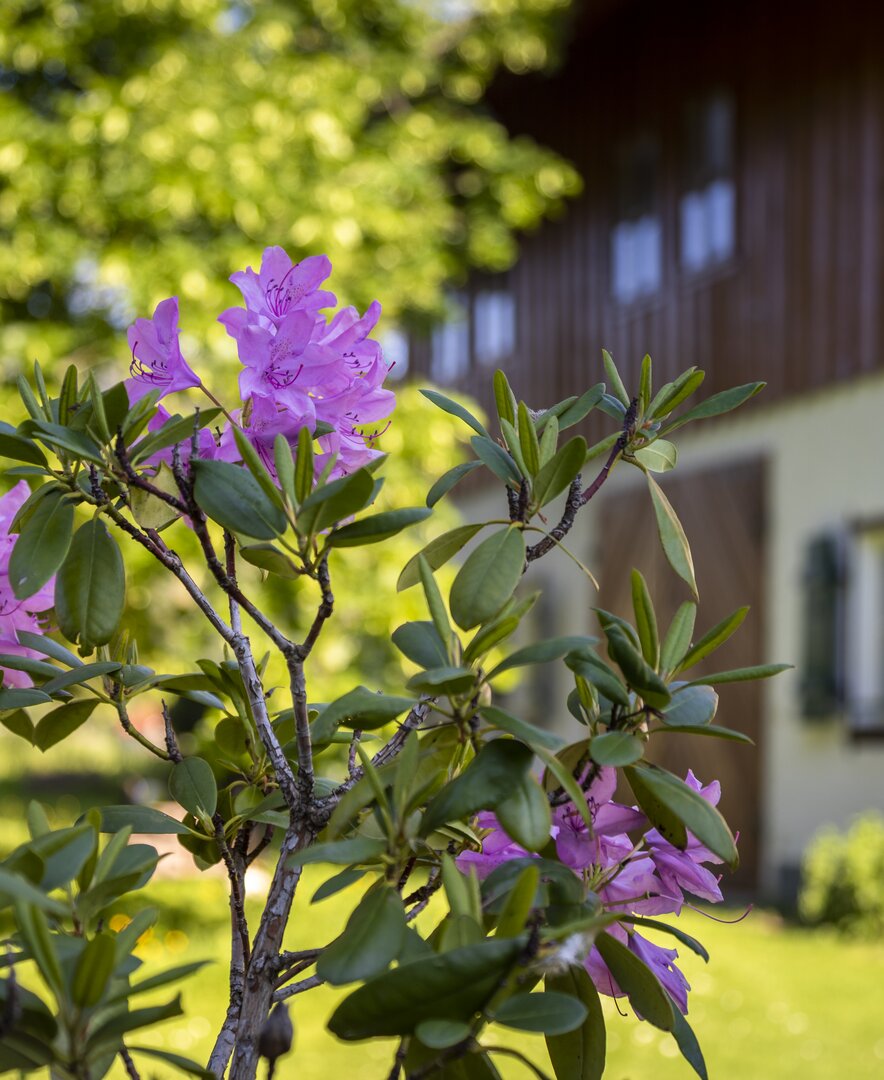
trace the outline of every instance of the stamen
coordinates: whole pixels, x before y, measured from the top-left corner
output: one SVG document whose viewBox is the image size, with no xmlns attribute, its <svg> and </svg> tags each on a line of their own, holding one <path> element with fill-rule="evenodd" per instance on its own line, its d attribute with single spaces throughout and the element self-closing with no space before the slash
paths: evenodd
<svg viewBox="0 0 884 1080">
<path fill-rule="evenodd" d="M 686 901 L 684 905 L 699 914 L 721 924 L 732 925 L 736 924 L 744 920 L 751 912 L 754 908 L 754 904 L 750 903 L 742 914 L 738 917 L 734 919 L 727 919 L 720 917 L 714 916 L 698 907 Z"/>
</svg>

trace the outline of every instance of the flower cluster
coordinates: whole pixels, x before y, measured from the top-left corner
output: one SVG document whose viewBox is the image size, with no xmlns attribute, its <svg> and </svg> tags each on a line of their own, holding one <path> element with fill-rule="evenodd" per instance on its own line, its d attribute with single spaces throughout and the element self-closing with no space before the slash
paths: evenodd
<svg viewBox="0 0 884 1080">
<path fill-rule="evenodd" d="M 394 394 L 382 386 L 388 370 L 380 345 L 369 337 L 380 316 L 381 306 L 374 301 L 362 317 L 352 306 L 339 310 L 329 321 L 321 312 L 336 305 L 335 295 L 319 287 L 332 271 L 326 256 L 312 256 L 295 265 L 281 247 L 266 248 L 259 272 L 249 268 L 230 277 L 243 294 L 244 306 L 228 309 L 218 317 L 236 343 L 242 369 L 238 380 L 242 406 L 229 416 L 246 434 L 271 472 L 275 476 L 273 443 L 279 433 L 294 447 L 301 428 L 322 432 L 315 464 L 319 472 L 334 458 L 331 477 L 347 474 L 378 455 L 372 444 L 378 435 L 365 435 L 361 428 L 387 418 L 394 408 Z M 177 297 L 159 303 L 152 319 L 138 319 L 127 333 L 132 356 L 129 399 L 134 400 L 156 387 L 163 396 L 187 388 L 206 388 L 181 354 L 179 340 Z M 217 440 L 204 435 L 200 455 L 232 461 L 240 460 L 230 422 Z"/>
<path fill-rule="evenodd" d="M 9 530 L 16 515 L 31 493 L 26 481 L 21 480 L 0 499 L 0 654 L 38 658 L 37 652 L 22 645 L 18 639 L 18 631 L 41 633 L 44 629 L 38 616 L 54 606 L 54 577 L 26 600 L 19 600 L 14 594 L 9 577 L 9 562 L 17 536 Z M 30 687 L 33 680 L 24 672 L 9 668 L 1 668 L 2 679 L 4 686 L 19 687 Z"/>
<path fill-rule="evenodd" d="M 722 861 L 690 835 L 685 851 L 675 848 L 655 829 L 647 830 L 648 821 L 639 810 L 613 802 L 617 770 L 602 767 L 586 792 L 593 827 L 591 831 L 572 803 L 556 809 L 551 832 L 559 861 L 573 870 L 598 897 L 605 911 L 641 916 L 681 913 L 686 892 L 711 902 L 722 901 L 718 878 L 702 864 Z M 676 965 L 678 950 L 659 947 L 640 935 L 633 925 L 617 922 L 606 931 L 623 943 L 651 969 L 683 1013 L 687 1012 L 688 983 Z M 491 813 L 479 814 L 479 826 L 486 831 L 480 852 L 463 852 L 457 859 L 459 867 L 466 873 L 473 866 L 481 880 L 509 859 L 528 857 L 529 853 L 511 840 Z M 599 992 L 615 997 L 624 995 L 594 945 L 585 957 L 585 966 Z M 714 806 L 721 799 L 718 781 L 703 786 L 690 770 L 685 782 Z"/>
</svg>

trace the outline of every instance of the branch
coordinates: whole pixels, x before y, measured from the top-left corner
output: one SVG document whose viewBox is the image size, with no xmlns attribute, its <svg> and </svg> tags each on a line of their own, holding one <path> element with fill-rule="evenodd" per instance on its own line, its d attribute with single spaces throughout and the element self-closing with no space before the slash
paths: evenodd
<svg viewBox="0 0 884 1080">
<path fill-rule="evenodd" d="M 296 995 L 312 989 L 324 984 L 325 980 L 317 975 L 308 978 L 292 984 L 278 990 L 274 993 L 273 1000 L 276 1002 L 282 1001 Z"/>
<path fill-rule="evenodd" d="M 140 1075 L 128 1050 L 122 1045 L 118 1053 L 124 1065 L 127 1074 L 131 1080 L 140 1080 Z"/>
<path fill-rule="evenodd" d="M 168 752 L 164 751 L 145 736 L 133 725 L 128 715 L 126 704 L 123 698 L 123 686 L 119 683 L 114 683 L 110 696 L 116 710 L 121 726 L 125 733 L 154 755 L 164 760 L 172 760 Z"/>
<path fill-rule="evenodd" d="M 215 840 L 227 871 L 230 885 L 230 904 L 234 931 L 239 938 L 244 968 L 248 966 L 250 955 L 250 942 L 244 904 L 243 879 L 241 869 L 230 850 L 224 835 L 224 818 L 216 812 L 212 819 L 215 830 Z"/>
<path fill-rule="evenodd" d="M 316 616 L 304 641 L 300 647 L 301 659 L 305 659 L 310 653 L 327 619 L 331 617 L 334 607 L 334 596 L 331 590 L 330 579 L 328 568 L 328 556 L 326 552 L 320 560 L 317 569 L 317 581 L 320 586 L 322 597 Z"/>
</svg>

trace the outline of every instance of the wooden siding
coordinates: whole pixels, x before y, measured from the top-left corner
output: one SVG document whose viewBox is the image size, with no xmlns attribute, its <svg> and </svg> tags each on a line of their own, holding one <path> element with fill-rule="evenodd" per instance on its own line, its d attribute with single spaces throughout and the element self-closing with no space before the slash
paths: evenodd
<svg viewBox="0 0 884 1080">
<path fill-rule="evenodd" d="M 576 163 L 586 187 L 559 222 L 549 223 L 522 241 L 520 258 L 508 275 L 518 311 L 517 350 L 504 365 L 518 394 L 539 407 L 584 388 L 601 378 L 600 347 L 608 347 L 634 384 L 643 353 L 651 352 L 660 382 L 692 364 L 708 370 L 704 394 L 756 378 L 769 381 L 761 404 L 880 368 L 884 362 L 882 123 L 884 119 L 884 6 L 852 3 L 676 2 L 665 4 L 645 0 L 612 8 L 604 19 L 594 16 L 571 44 L 568 63 L 554 78 L 505 81 L 495 89 L 495 109 L 508 126 L 553 146 Z M 678 205 L 681 191 L 684 103 L 718 86 L 732 91 L 736 110 L 737 252 L 727 264 L 689 275 L 678 261 Z M 658 294 L 624 305 L 612 298 L 609 268 L 610 231 L 616 220 L 617 147 L 641 129 L 655 133 L 662 145 L 663 284 Z M 490 369 L 474 367 L 457 385 L 489 404 Z M 413 370 L 424 376 L 430 371 L 427 347 L 415 342 Z"/>
</svg>

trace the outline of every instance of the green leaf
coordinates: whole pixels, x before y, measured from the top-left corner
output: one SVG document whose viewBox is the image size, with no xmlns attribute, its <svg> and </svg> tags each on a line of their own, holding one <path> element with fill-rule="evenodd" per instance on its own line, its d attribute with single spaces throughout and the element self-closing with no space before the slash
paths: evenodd
<svg viewBox="0 0 884 1080">
<path fill-rule="evenodd" d="M 773 677 L 793 667 L 789 664 L 769 664 L 742 668 L 705 675 L 691 681 L 688 686 L 723 684 L 755 680 Z"/>
<path fill-rule="evenodd" d="M 588 648 L 594 644 L 597 639 L 583 635 L 571 635 L 544 640 L 517 650 L 498 664 L 488 675 L 489 680 L 506 670 L 531 664 L 545 663 L 558 659 L 575 650 Z"/>
<path fill-rule="evenodd" d="M 638 806 L 666 840 L 680 850 L 684 850 L 688 842 L 687 832 L 684 823 L 679 815 L 659 794 L 655 787 L 645 782 L 645 771 L 638 766 L 629 766 L 624 769 L 624 774 L 636 798 Z"/>
<path fill-rule="evenodd" d="M 581 436 L 569 439 L 556 453 L 553 457 L 542 466 L 533 482 L 533 502 L 539 507 L 546 505 L 567 489 L 582 469 L 586 458 L 586 442 Z"/>
<path fill-rule="evenodd" d="M 534 865 L 527 865 L 521 872 L 507 895 L 503 909 L 497 922 L 496 933 L 497 937 L 516 937 L 524 931 L 535 904 L 540 878 L 539 869 Z"/>
<path fill-rule="evenodd" d="M 664 384 L 650 403 L 647 410 L 648 419 L 655 419 L 667 415 L 683 401 L 697 390 L 704 380 L 706 373 L 693 367 L 688 369 L 671 382 Z"/>
<path fill-rule="evenodd" d="M 252 443 L 238 426 L 234 425 L 232 427 L 235 442 L 243 463 L 254 478 L 269 501 L 284 512 L 285 505 L 282 493 Z"/>
<path fill-rule="evenodd" d="M 169 782 L 170 794 L 185 810 L 197 817 L 203 814 L 210 818 L 217 808 L 217 786 L 211 766 L 204 760 L 198 757 L 187 757 L 173 765 Z"/>
<path fill-rule="evenodd" d="M 130 826 L 135 833 L 154 834 L 189 834 L 190 830 L 185 825 L 166 814 L 147 806 L 133 805 L 120 805 L 100 807 L 102 832 L 115 833 L 126 826 Z"/>
<path fill-rule="evenodd" d="M 132 1053 L 144 1055 L 169 1064 L 187 1074 L 198 1077 L 202 1080 L 216 1080 L 216 1074 L 206 1069 L 197 1063 L 181 1055 L 160 1049 L 128 1045 L 127 1049 Z"/>
<path fill-rule="evenodd" d="M 588 448 L 585 459 L 584 464 L 587 464 L 604 454 L 613 449 L 620 437 L 620 432 L 614 432 L 600 440 Z"/>
<path fill-rule="evenodd" d="M 418 559 L 418 571 L 432 622 L 441 641 L 445 644 L 446 662 L 448 661 L 448 649 L 452 636 L 452 632 L 444 602 L 432 571 L 425 558 L 419 554 Z"/>
<path fill-rule="evenodd" d="M 757 394 L 766 386 L 766 382 L 752 382 L 717 393 L 686 412 L 675 421 L 664 429 L 663 434 L 668 434 L 689 422 L 724 414 L 740 406 Z"/>
<path fill-rule="evenodd" d="M 544 730 L 516 717 L 496 706 L 486 706 L 479 709 L 480 714 L 486 722 L 496 729 L 504 731 L 520 740 L 533 749 L 539 746 L 554 752 L 558 751 L 563 745 L 564 741 L 561 737 L 551 732 Z"/>
<path fill-rule="evenodd" d="M 631 575 L 632 600 L 636 623 L 642 654 L 649 666 L 656 669 L 659 659 L 659 638 L 655 612 L 645 579 L 637 569 L 633 569 Z"/>
<path fill-rule="evenodd" d="M 505 420 L 511 424 L 515 423 L 516 411 L 516 400 L 505 373 L 498 369 L 493 375 L 493 388 L 498 416 L 501 420 Z"/>
<path fill-rule="evenodd" d="M 327 863 L 335 865 L 346 865 L 377 862 L 380 856 L 386 851 L 387 841 L 368 837 L 357 836 L 339 841 L 314 844 L 294 853 L 287 861 L 287 865 L 296 866 L 314 863 Z"/>
<path fill-rule="evenodd" d="M 335 874 L 320 885 L 313 894 L 310 900 L 311 904 L 317 903 L 336 894 L 362 879 L 368 872 L 364 869 L 347 867 L 346 869 Z"/>
<path fill-rule="evenodd" d="M 479 459 L 497 478 L 518 490 L 523 478 L 514 460 L 507 451 L 487 437 L 473 436 L 470 441 L 473 449 Z"/>
<path fill-rule="evenodd" d="M 717 809 L 680 779 L 658 766 L 644 762 L 627 768 L 625 772 L 642 809 L 650 817 L 633 782 L 637 777 L 644 791 L 650 791 L 652 795 L 683 823 L 694 836 L 733 869 L 739 864 L 739 858 L 733 836 L 725 820 Z M 685 844 L 670 840 L 675 846 L 683 849 Z"/>
<path fill-rule="evenodd" d="M 528 479 L 532 476 L 523 454 L 519 435 L 511 423 L 505 420 L 501 420 L 500 425 L 510 455 L 515 463 L 520 476 Z"/>
<path fill-rule="evenodd" d="M 430 669 L 448 665 L 448 656 L 434 623 L 429 621 L 407 622 L 396 628 L 392 635 L 392 640 L 397 649 L 411 661 L 423 668 Z"/>
<path fill-rule="evenodd" d="M 361 685 L 328 705 L 320 714 L 312 726 L 314 737 L 329 737 L 342 723 L 348 726 L 365 730 L 372 730 L 390 722 L 403 713 L 408 711 L 417 703 L 414 699 L 377 693 Z"/>
<path fill-rule="evenodd" d="M 397 591 L 403 591 L 420 582 L 419 558 L 423 557 L 433 572 L 446 563 L 465 546 L 474 535 L 484 527 L 485 523 L 474 523 L 461 526 L 440 535 L 433 540 L 407 562 L 400 575 L 397 584 Z"/>
<path fill-rule="evenodd" d="M 598 383 L 585 392 L 565 410 L 558 417 L 559 429 L 563 430 L 578 423 L 588 415 L 601 399 L 605 391 L 604 383 Z"/>
<path fill-rule="evenodd" d="M 525 558 L 525 544 L 521 530 L 509 527 L 494 532 L 479 544 L 469 555 L 455 578 L 450 595 L 451 615 L 461 629 L 469 629 L 492 618 L 510 597 L 522 576 Z"/>
<path fill-rule="evenodd" d="M 623 405 L 628 407 L 630 403 L 630 398 L 627 392 L 611 355 L 606 349 L 602 349 L 603 363 L 608 384 L 611 392 L 621 401 Z"/>
<path fill-rule="evenodd" d="M 51 698 L 41 690 L 34 688 L 6 688 L 0 690 L 0 711 L 13 710 L 49 702 Z"/>
<path fill-rule="evenodd" d="M 281 550 L 269 542 L 264 542 L 252 545 L 244 545 L 239 548 L 239 553 L 245 561 L 267 572 L 288 580 L 295 580 L 299 575 L 299 570 L 295 563 Z"/>
<path fill-rule="evenodd" d="M 436 1019 L 427 1019 L 416 1025 L 415 1035 L 424 1045 L 433 1049 L 444 1049 L 462 1042 L 471 1036 L 471 1027 L 463 1021 Z"/>
<path fill-rule="evenodd" d="M 401 897 L 391 885 L 382 882 L 366 894 L 352 913 L 342 934 L 324 949 L 317 960 L 316 973 L 331 985 L 337 986 L 356 981 L 369 979 L 386 970 L 399 955 L 406 929 L 405 912 Z"/>
<path fill-rule="evenodd" d="M 59 956 L 55 946 L 55 939 L 50 935 L 48 923 L 45 913 L 45 904 L 25 901 L 16 897 L 15 906 L 19 933 L 30 951 L 43 978 L 52 991 L 57 1001 L 62 1004 L 66 996 Z"/>
<path fill-rule="evenodd" d="M 567 755 L 572 748 L 568 747 L 555 756 L 541 747 L 535 747 L 535 752 L 545 762 L 548 772 L 551 773 L 557 783 L 569 797 L 571 801 L 592 834 L 594 830 L 594 825 L 585 794 L 581 789 L 571 770 L 562 760 L 562 756 Z M 545 782 L 544 786 L 549 791 L 549 785 Z"/>
<path fill-rule="evenodd" d="M 650 355 L 646 354 L 643 358 L 641 366 L 640 377 L 640 388 L 638 398 L 638 404 L 639 412 L 642 416 L 647 408 L 651 398 L 652 390 L 652 363 Z"/>
<path fill-rule="evenodd" d="M 489 939 L 434 956 L 416 960 L 387 972 L 358 988 L 338 1006 L 328 1023 L 329 1030 L 338 1037 L 349 1041 L 376 1037 L 411 1034 L 422 1020 L 438 1019 L 469 1021 L 494 993 L 504 975 L 517 961 L 525 942 L 523 938 Z"/>
<path fill-rule="evenodd" d="M 422 833 L 427 835 L 446 822 L 466 818 L 481 810 L 493 809 L 511 794 L 514 788 L 528 774 L 532 760 L 531 750 L 522 743 L 512 739 L 499 738 L 485 744 L 460 775 L 446 785 L 429 803 L 422 824 Z"/>
<path fill-rule="evenodd" d="M 165 1004 L 122 1012 L 112 1016 L 93 1031 L 89 1037 L 86 1046 L 87 1052 L 95 1052 L 106 1047 L 116 1049 L 122 1036 L 131 1031 L 182 1015 L 183 1011 L 180 1001 L 180 997 L 176 997 L 173 1001 Z"/>
<path fill-rule="evenodd" d="M 47 468 L 47 459 L 38 446 L 28 438 L 19 434 L 13 426 L 5 422 L 0 422 L 0 456 L 29 463 L 43 468 Z"/>
<path fill-rule="evenodd" d="M 667 724 L 654 730 L 660 733 L 682 733 L 721 738 L 727 740 L 740 742 L 750 745 L 755 745 L 754 741 L 744 733 L 724 727 L 711 724 L 700 726 L 678 726 Z"/>
<path fill-rule="evenodd" d="M 93 518 L 80 527 L 74 536 L 67 555 L 57 575 L 55 589 L 55 610 L 61 632 L 68 640 L 79 644 L 82 651 L 89 652 L 96 646 L 108 643 L 116 631 L 123 613 L 125 601 L 125 570 L 119 547 L 99 518 Z"/>
<path fill-rule="evenodd" d="M 100 661 L 87 664 L 83 664 L 75 668 L 55 674 L 53 678 L 45 683 L 41 688 L 46 693 L 53 694 L 72 685 L 80 685 L 92 679 L 120 671 L 122 665 L 113 661 Z"/>
<path fill-rule="evenodd" d="M 559 430 L 558 421 L 554 415 L 547 418 L 545 413 L 543 417 L 546 421 L 543 427 L 540 442 L 539 462 L 541 467 L 546 466 L 553 458 L 558 448 Z M 540 421 L 538 419 L 538 429 Z"/>
<path fill-rule="evenodd" d="M 623 944 L 606 932 L 602 932 L 595 940 L 595 944 L 618 985 L 627 994 L 634 1009 L 646 1020 L 662 1030 L 672 1031 L 675 1025 L 674 1006 L 653 972 L 633 953 Z"/>
<path fill-rule="evenodd" d="M 95 1007 L 103 997 L 116 964 L 116 949 L 114 939 L 105 933 L 99 933 L 89 941 L 81 953 L 75 969 L 71 985 L 71 998 L 75 1005 L 89 1009 Z"/>
<path fill-rule="evenodd" d="M 477 675 L 472 669 L 458 666 L 445 665 L 441 667 L 427 670 L 419 673 L 411 677 L 406 684 L 406 689 L 433 695 L 439 693 L 443 693 L 455 695 L 471 690 L 476 683 Z"/>
<path fill-rule="evenodd" d="M 696 598 L 698 594 L 692 557 L 686 535 L 674 510 L 656 481 L 648 474 L 647 479 L 662 546 L 667 559 L 674 570 L 690 587 Z"/>
<path fill-rule="evenodd" d="M 284 511 L 267 496 L 255 478 L 244 467 L 221 461 L 197 459 L 191 465 L 194 476 L 194 498 L 206 515 L 228 530 L 261 540 L 271 540 L 285 533 L 288 523 Z"/>
<path fill-rule="evenodd" d="M 673 1000 L 673 1011 L 675 1023 L 672 1033 L 682 1055 L 695 1071 L 701 1080 L 708 1080 L 708 1074 L 702 1052 L 696 1037 L 687 1020 Z"/>
<path fill-rule="evenodd" d="M 442 475 L 431 487 L 426 497 L 426 505 L 431 508 L 439 501 L 461 480 L 467 475 L 482 465 L 482 461 L 469 461 L 455 466 Z"/>
<path fill-rule="evenodd" d="M 517 416 L 519 441 L 526 466 L 528 470 L 528 475 L 532 477 L 536 475 L 540 468 L 540 451 L 538 439 L 534 423 L 524 402 L 519 402 Z"/>
<path fill-rule="evenodd" d="M 372 499 L 374 491 L 374 480 L 368 468 L 360 468 L 352 473 L 316 488 L 302 504 L 297 519 L 297 527 L 300 534 L 306 535 L 322 531 L 362 510 Z"/>
<path fill-rule="evenodd" d="M 62 645 L 44 635 L 19 630 L 17 634 L 19 643 L 52 658 L 62 664 L 69 667 L 76 667 L 83 666 L 82 660 Z"/>
<path fill-rule="evenodd" d="M 133 516 L 138 524 L 144 529 L 154 529 L 160 532 L 179 518 L 179 511 L 165 500 L 152 493 L 136 487 L 130 487 L 128 497 Z M 180 493 L 173 472 L 165 463 L 161 464 L 156 474 L 151 480 L 152 487 L 180 500 Z"/>
<path fill-rule="evenodd" d="M 700 685 L 696 686 L 686 686 L 674 691 L 671 703 L 660 713 L 665 724 L 684 728 L 702 726 L 710 723 L 717 711 L 719 699 L 717 693 L 709 686 Z"/>
<path fill-rule="evenodd" d="M 58 916 L 64 916 L 69 914 L 69 907 L 49 897 L 25 878 L 17 873 L 9 871 L 0 867 L 0 909 L 12 906 L 16 902 L 33 905 Z"/>
<path fill-rule="evenodd" d="M 677 449 L 674 444 L 662 439 L 658 439 L 648 446 L 637 449 L 633 453 L 633 457 L 648 470 L 658 473 L 664 473 L 673 470 L 677 463 Z"/>
<path fill-rule="evenodd" d="M 285 435 L 278 433 L 274 439 L 274 464 L 282 492 L 294 506 L 303 501 L 298 494 L 298 486 L 296 480 L 297 473 L 291 445 Z M 310 473 L 307 484 L 302 487 L 304 499 L 308 496 L 312 487 L 313 470 L 312 453 L 312 442 L 309 431 L 303 427 L 298 434 L 298 454 L 302 452 L 302 430 L 304 434 L 303 439 L 306 445 L 305 456 L 308 460 L 305 464 Z"/>
<path fill-rule="evenodd" d="M 604 1072 L 606 1053 L 606 1027 L 598 992 L 584 968 L 572 965 L 561 975 L 547 975 L 545 985 L 548 990 L 570 996 L 581 1001 L 587 1010 L 586 1018 L 580 1026 L 564 1034 L 546 1037 L 547 1048 L 557 1080 L 601 1080 Z"/>
<path fill-rule="evenodd" d="M 103 461 L 100 449 L 93 440 L 83 433 L 61 425 L 42 420 L 28 421 L 26 429 L 29 434 L 35 435 L 42 441 L 77 459 L 82 459 L 101 465 Z"/>
<path fill-rule="evenodd" d="M 332 547 L 350 547 L 377 543 L 397 534 L 404 529 L 427 518 L 432 512 L 428 507 L 413 507 L 382 512 L 349 524 L 335 530 L 329 537 L 328 544 Z"/>
<path fill-rule="evenodd" d="M 40 718 L 35 727 L 33 742 L 36 747 L 44 752 L 63 740 L 85 723 L 99 703 L 98 700 L 81 700 L 60 706 Z"/>
<path fill-rule="evenodd" d="M 677 668 L 678 672 L 688 669 L 716 650 L 728 640 L 743 622 L 749 610 L 748 606 L 739 608 L 707 632 L 699 641 L 694 644 L 680 660 Z"/>
<path fill-rule="evenodd" d="M 131 448 L 130 457 L 133 464 L 145 461 L 156 453 L 192 438 L 195 426 L 201 429 L 208 425 L 223 412 L 220 408 L 215 407 L 201 410 L 198 415 L 181 416 L 176 414 L 168 419 L 160 428 L 144 437 Z M 147 404 L 147 399 L 142 397 L 129 415 L 132 418 L 142 404 Z M 134 436 L 129 432 L 130 441 Z"/>
<path fill-rule="evenodd" d="M 12 733 L 24 739 L 33 746 L 34 736 L 34 725 L 27 713 L 22 709 L 17 709 L 7 712 L 0 711 L 0 723 Z M 6 692 L 0 690 L 0 697 Z"/>
<path fill-rule="evenodd" d="M 551 1036 L 559 1035 L 578 1029 L 587 1018 L 588 1012 L 586 1006 L 574 996 L 553 991 L 520 993 L 506 999 L 491 1015 L 494 1022 L 517 1030 L 547 1034 Z"/>
<path fill-rule="evenodd" d="M 620 767 L 629 765 L 641 759 L 644 753 L 644 744 L 637 736 L 624 731 L 613 730 L 593 737 L 590 742 L 590 755 L 597 764 L 604 766 Z"/>
<path fill-rule="evenodd" d="M 585 679 L 610 701 L 625 708 L 630 706 L 629 694 L 616 672 L 590 649 L 585 649 L 570 653 L 566 657 L 566 665 L 577 675 Z"/>
<path fill-rule="evenodd" d="M 666 685 L 638 651 L 633 646 L 618 625 L 612 624 L 604 628 L 608 643 L 609 654 L 619 666 L 628 684 L 638 692 L 646 703 L 655 708 L 663 708 L 669 703 L 671 695 Z"/>
<path fill-rule="evenodd" d="M 693 633 L 697 609 L 697 605 L 691 601 L 686 601 L 680 605 L 672 619 L 661 649 L 661 670 L 664 674 L 677 670 L 685 654 L 689 648 Z"/>
<path fill-rule="evenodd" d="M 480 435 L 490 439 L 488 432 L 478 419 L 474 416 L 463 406 L 435 390 L 421 389 L 420 393 L 431 402 L 444 411 L 461 419 Z"/>
<path fill-rule="evenodd" d="M 509 795 L 495 806 L 495 813 L 505 832 L 526 850 L 539 853 L 549 842 L 552 821 L 549 803 L 545 793 L 537 781 L 531 775 L 526 775 L 514 785 Z"/>
</svg>

